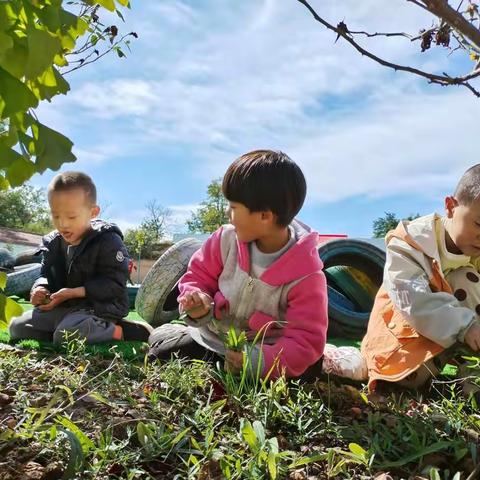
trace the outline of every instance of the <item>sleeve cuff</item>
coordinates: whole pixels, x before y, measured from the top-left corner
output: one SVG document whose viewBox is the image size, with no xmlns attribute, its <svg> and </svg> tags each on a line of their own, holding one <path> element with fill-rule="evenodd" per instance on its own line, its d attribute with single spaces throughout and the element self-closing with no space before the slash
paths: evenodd
<svg viewBox="0 0 480 480">
<path fill-rule="evenodd" d="M 460 330 L 457 336 L 457 340 L 462 343 L 465 343 L 465 338 L 466 334 L 470 327 L 474 324 L 480 324 L 476 319 L 474 315 L 473 317 L 469 324 L 465 327 Z"/>
<path fill-rule="evenodd" d="M 205 326 L 211 322 L 214 318 L 213 313 L 213 309 L 211 309 L 207 314 L 202 317 L 196 318 L 197 319 L 190 318 L 188 315 L 185 319 L 185 323 L 189 326 L 193 327 L 198 328 Z"/>
</svg>

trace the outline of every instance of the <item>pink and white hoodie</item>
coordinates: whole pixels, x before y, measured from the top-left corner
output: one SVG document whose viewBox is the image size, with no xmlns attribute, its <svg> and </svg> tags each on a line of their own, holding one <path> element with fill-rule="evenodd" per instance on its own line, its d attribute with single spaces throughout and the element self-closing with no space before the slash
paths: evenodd
<svg viewBox="0 0 480 480">
<path fill-rule="evenodd" d="M 263 377 L 270 373 L 270 378 L 278 378 L 284 371 L 287 377 L 297 377 L 322 357 L 328 324 L 326 279 L 322 271 L 323 265 L 318 254 L 318 234 L 310 230 L 306 225 L 294 220 L 291 225 L 298 241 L 267 268 L 259 278 L 253 278 L 250 274 L 250 256 L 248 244 L 239 242 L 234 227 L 229 224 L 218 229 L 192 257 L 186 273 L 179 282 L 180 297 L 188 292 L 201 291 L 210 295 L 215 305 L 213 314 L 198 320 L 189 320 L 190 332 L 194 340 L 207 348 L 223 355 L 225 351 L 221 337 L 233 324 L 237 331 L 246 331 L 250 340 L 260 331 L 258 343 L 250 351 L 253 373 L 259 367 Z"/>
</svg>

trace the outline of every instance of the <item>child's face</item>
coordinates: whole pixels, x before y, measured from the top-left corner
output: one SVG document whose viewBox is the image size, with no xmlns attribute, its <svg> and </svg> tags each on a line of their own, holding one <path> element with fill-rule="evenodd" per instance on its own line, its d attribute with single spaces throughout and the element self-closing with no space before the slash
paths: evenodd
<svg viewBox="0 0 480 480">
<path fill-rule="evenodd" d="M 81 188 L 65 191 L 51 192 L 49 196 L 49 201 L 52 219 L 54 225 L 66 242 L 71 245 L 78 245 L 84 236 L 91 228 L 91 219 L 95 218 L 99 213 L 99 207 L 91 203 L 85 191 Z"/>
<path fill-rule="evenodd" d="M 475 257 L 480 256 L 480 199 L 475 200 L 469 205 L 465 205 L 459 204 L 455 197 L 446 197 L 445 204 L 447 216 L 451 221 L 448 227 L 448 234 L 446 240 L 447 248 L 450 252 Z"/>
<path fill-rule="evenodd" d="M 236 202 L 229 202 L 228 213 L 230 222 L 235 228 L 238 240 L 241 242 L 251 242 L 256 240 L 265 235 L 270 221 L 265 216 L 265 212 L 251 212 L 244 204 Z"/>
</svg>

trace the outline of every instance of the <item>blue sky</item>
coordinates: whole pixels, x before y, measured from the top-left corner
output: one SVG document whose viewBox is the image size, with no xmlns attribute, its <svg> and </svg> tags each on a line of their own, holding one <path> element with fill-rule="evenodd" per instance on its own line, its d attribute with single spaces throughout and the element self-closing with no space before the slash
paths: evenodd
<svg viewBox="0 0 480 480">
<path fill-rule="evenodd" d="M 171 232 L 183 232 L 185 220 L 204 198 L 209 181 L 222 176 L 232 159 L 250 150 L 261 148 L 284 149 L 302 168 L 307 178 L 308 190 L 306 204 L 298 217 L 322 233 L 346 233 L 351 236 L 370 236 L 374 219 L 391 210 L 401 216 L 442 211 L 443 197 L 451 192 L 464 169 L 479 161 L 477 143 L 480 102 L 465 89 L 437 87 L 402 73 L 393 73 L 358 55 L 351 47 L 314 22 L 308 11 L 295 0 L 187 0 L 132 1 L 132 11 L 125 11 L 124 31 L 135 30 L 139 36 L 126 60 L 113 55 L 68 76 L 72 91 L 39 109 L 39 120 L 69 136 L 74 142 L 78 161 L 62 169 L 81 169 L 93 177 L 98 187 L 100 204 L 107 207 L 104 216 L 125 229 L 139 224 L 145 214 L 145 204 L 153 198 L 172 211 Z M 417 32 L 432 22 L 420 8 L 404 0 L 375 0 L 311 1 L 334 24 L 343 19 L 351 29 Z M 369 44 L 375 52 L 400 63 L 408 63 L 441 72 L 455 63 L 461 66 L 462 56 L 446 58 L 446 52 L 438 49 L 421 54 L 418 46 L 405 39 L 379 39 Z M 48 171 L 33 178 L 33 184 L 45 187 L 56 172 Z"/>
</svg>

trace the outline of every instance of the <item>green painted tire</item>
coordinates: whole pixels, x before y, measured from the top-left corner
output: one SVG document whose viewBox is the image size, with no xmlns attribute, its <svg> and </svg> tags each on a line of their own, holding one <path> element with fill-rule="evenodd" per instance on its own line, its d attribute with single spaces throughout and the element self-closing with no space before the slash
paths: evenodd
<svg viewBox="0 0 480 480">
<path fill-rule="evenodd" d="M 365 334 L 370 314 L 370 308 L 361 312 L 358 304 L 352 310 L 352 301 L 342 287 L 342 281 L 328 273 L 331 267 L 353 267 L 367 276 L 373 285 L 379 288 L 383 280 L 383 272 L 385 261 L 385 252 L 379 248 L 365 241 L 352 239 L 340 239 L 330 241 L 321 245 L 318 250 L 319 255 L 323 262 L 328 284 L 334 291 L 342 294 L 344 298 L 332 294 L 332 290 L 329 290 L 328 312 L 329 316 L 329 336 L 336 336 L 354 339 L 361 339 Z M 348 285 L 353 288 L 354 283 Z M 344 301 L 346 296 L 348 302 Z"/>
</svg>

